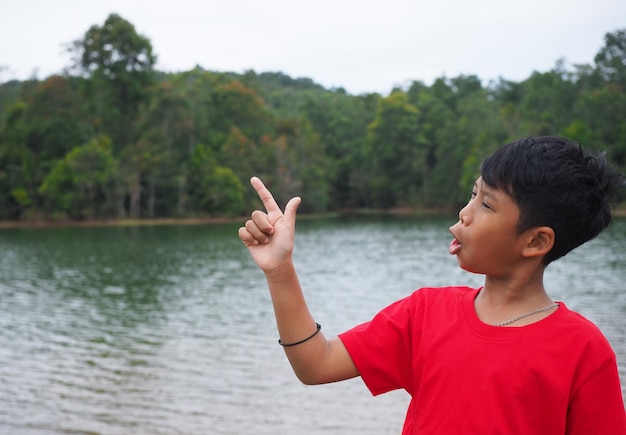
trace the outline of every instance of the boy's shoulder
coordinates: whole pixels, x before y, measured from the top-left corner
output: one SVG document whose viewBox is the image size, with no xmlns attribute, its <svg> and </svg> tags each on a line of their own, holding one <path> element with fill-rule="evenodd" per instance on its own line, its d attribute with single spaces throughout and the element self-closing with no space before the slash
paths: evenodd
<svg viewBox="0 0 626 435">
<path fill-rule="evenodd" d="M 559 302 L 559 310 L 556 314 L 561 314 L 556 325 L 561 330 L 561 333 L 565 332 L 569 335 L 584 336 L 594 339 L 599 339 L 606 342 L 606 338 L 598 326 L 591 320 L 586 317 L 582 314 L 569 308 L 564 302 Z"/>
<path fill-rule="evenodd" d="M 466 295 L 475 295 L 479 292 L 481 288 L 477 288 L 461 285 L 450 285 L 452 286 L 428 287 L 423 287 L 416 290 L 412 293 L 411 297 L 419 298 L 440 299 L 453 299 L 455 300 L 463 297 Z"/>
<path fill-rule="evenodd" d="M 430 307 L 436 311 L 452 309 L 462 311 L 459 309 L 463 306 L 471 303 L 470 301 L 474 299 L 480 290 L 480 288 L 475 288 L 459 285 L 452 286 L 432 287 L 423 287 L 416 290 L 404 300 L 405 302 L 412 306 L 418 311 L 425 308 Z"/>
</svg>

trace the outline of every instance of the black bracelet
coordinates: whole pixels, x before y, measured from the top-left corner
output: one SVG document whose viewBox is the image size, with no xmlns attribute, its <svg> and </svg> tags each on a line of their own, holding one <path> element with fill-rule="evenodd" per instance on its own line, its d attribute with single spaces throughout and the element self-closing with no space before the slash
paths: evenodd
<svg viewBox="0 0 626 435">
<path fill-rule="evenodd" d="M 280 338 L 278 342 L 281 346 L 285 347 L 289 347 L 298 345 L 303 343 L 311 339 L 320 332 L 321 328 L 321 324 L 317 323 L 316 324 L 317 329 L 316 330 L 313 334 L 306 338 L 297 342 L 286 344 L 284 344 Z"/>
</svg>

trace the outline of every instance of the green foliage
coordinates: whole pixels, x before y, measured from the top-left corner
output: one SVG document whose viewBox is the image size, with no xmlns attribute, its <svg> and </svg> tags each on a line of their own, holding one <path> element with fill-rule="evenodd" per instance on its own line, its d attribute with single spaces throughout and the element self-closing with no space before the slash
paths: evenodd
<svg viewBox="0 0 626 435">
<path fill-rule="evenodd" d="M 25 189 L 21 188 L 16 188 L 11 191 L 11 196 L 19 206 L 24 207 L 24 208 L 32 205 L 32 200 L 29 194 Z"/>
<path fill-rule="evenodd" d="M 605 45 L 595 57 L 595 63 L 600 74 L 606 81 L 620 85 L 620 91 L 626 90 L 626 29 L 622 29 L 605 35 Z"/>
<path fill-rule="evenodd" d="M 579 142 L 589 144 L 594 142 L 594 136 L 592 131 L 586 123 L 578 119 L 575 119 L 569 124 L 563 128 L 560 134 L 571 139 Z"/>
<path fill-rule="evenodd" d="M 110 14 L 102 26 L 93 25 L 85 34 L 83 39 L 75 42 L 75 46 L 78 50 L 80 65 L 88 72 L 98 72 L 106 77 L 113 79 L 120 79 L 132 73 L 150 71 L 156 60 L 152 53 L 152 48 L 148 39 L 136 33 L 134 26 L 117 14 Z"/>
<path fill-rule="evenodd" d="M 195 149 L 192 157 L 190 197 L 194 210 L 216 216 L 234 216 L 239 215 L 243 212 L 244 198 L 244 187 L 239 179 L 230 168 L 218 166 L 212 153 L 204 147 L 199 145 Z"/>
<path fill-rule="evenodd" d="M 243 85 L 238 81 L 231 81 L 216 88 L 212 96 L 211 107 L 209 111 L 209 120 L 213 134 L 212 146 L 217 150 L 225 143 L 228 136 L 233 128 L 237 128 L 247 137 L 255 141 L 260 140 L 262 136 L 272 131 L 272 121 L 271 114 L 258 95 L 254 90 Z"/>
<path fill-rule="evenodd" d="M 111 14 L 102 25 L 95 25 L 69 47 L 74 56 L 74 68 L 65 76 L 0 84 L 0 219 L 56 218 L 85 219 L 133 217 L 238 216 L 261 206 L 248 181 L 254 174 L 264 179 L 281 205 L 296 194 L 303 197 L 300 213 L 316 213 L 358 207 L 421 207 L 451 210 L 463 205 L 483 159 L 500 145 L 525 135 L 560 134 L 606 152 L 612 162 L 626 171 L 626 29 L 608 33 L 593 65 L 576 65 L 569 70 L 562 59 L 548 72 L 536 72 L 520 83 L 500 79 L 485 86 L 477 76 L 440 77 L 430 85 L 416 81 L 385 96 L 377 94 L 350 95 L 343 89 L 326 89 L 307 78 L 292 78 L 280 72 L 219 73 L 196 68 L 181 73 L 164 73 L 153 70 L 156 59 L 150 41 L 119 15 Z"/>
<path fill-rule="evenodd" d="M 30 150 L 37 154 L 42 161 L 53 160 L 61 157 L 78 144 L 86 142 L 93 134 L 82 112 L 81 96 L 72 80 L 61 76 L 51 76 L 37 86 L 28 98 L 25 120 L 29 127 L 28 132 L 27 145 Z"/>
<path fill-rule="evenodd" d="M 53 167 L 50 173 L 44 180 L 39 190 L 40 194 L 47 199 L 54 209 L 62 212 L 73 219 L 85 219 L 98 217 L 107 199 L 107 194 L 116 176 L 116 162 L 111 152 L 110 139 L 102 137 L 82 146 L 73 149 L 60 161 Z"/>
<path fill-rule="evenodd" d="M 76 40 L 70 47 L 75 62 L 74 67 L 79 73 L 90 78 L 87 83 L 86 90 L 99 124 L 104 128 L 101 132 L 109 135 L 116 146 L 125 146 L 133 137 L 133 125 L 137 118 L 140 106 L 148 101 L 150 89 L 155 77 L 153 69 L 156 59 L 152 52 L 152 47 L 148 38 L 138 34 L 132 24 L 116 14 L 110 14 L 102 26 L 92 25 L 82 39 Z"/>
<path fill-rule="evenodd" d="M 409 103 L 407 95 L 403 92 L 397 91 L 386 98 L 380 99 L 375 118 L 368 127 L 364 157 L 365 165 L 372 179 L 370 204 L 375 207 L 390 207 L 398 205 L 403 205 L 411 199 L 416 197 L 416 190 L 422 183 L 424 178 L 425 154 L 425 141 L 420 132 L 420 111 Z"/>
</svg>

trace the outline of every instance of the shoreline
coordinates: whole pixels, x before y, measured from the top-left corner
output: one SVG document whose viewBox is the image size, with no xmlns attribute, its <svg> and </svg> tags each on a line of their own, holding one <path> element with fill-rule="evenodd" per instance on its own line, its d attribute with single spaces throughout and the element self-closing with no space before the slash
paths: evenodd
<svg viewBox="0 0 626 435">
<path fill-rule="evenodd" d="M 153 218 L 93 220 L 76 221 L 70 220 L 62 220 L 58 221 L 46 220 L 18 221 L 0 221 L 0 229 L 58 228 L 83 227 L 119 227 L 142 226 L 177 225 L 205 225 L 229 223 L 244 223 L 250 216 L 243 216 L 239 217 L 207 217 L 185 218 Z M 417 209 L 406 207 L 386 210 L 370 209 L 346 209 L 338 211 L 319 214 L 306 214 L 298 215 L 298 219 L 328 218 L 353 215 L 408 216 L 448 216 L 457 212 L 441 209 Z M 626 218 L 626 207 L 622 205 L 613 211 L 613 217 Z"/>
<path fill-rule="evenodd" d="M 147 226 L 170 225 L 194 225 L 213 224 L 237 222 L 244 218 L 210 217 L 212 218 L 157 218 L 123 219 L 93 220 L 75 221 L 71 220 L 55 221 L 40 220 L 26 221 L 0 221 L 0 229 L 29 228 L 59 228 L 82 227 L 100 227 Z"/>
<path fill-rule="evenodd" d="M 242 216 L 238 217 L 207 217 L 185 218 L 160 218 L 116 219 L 98 220 L 100 219 L 78 221 L 74 220 L 62 220 L 56 221 L 50 220 L 0 221 L 0 229 L 58 228 L 87 227 L 119 227 L 173 225 L 207 225 L 229 223 L 239 223 L 243 225 L 249 218 L 249 216 Z M 387 210 L 363 209 L 348 209 L 335 212 L 316 214 L 302 214 L 297 216 L 299 220 L 319 218 L 330 218 L 353 215 L 380 215 L 395 216 L 446 215 L 451 213 L 441 210 L 414 210 L 407 208 L 400 208 Z"/>
</svg>

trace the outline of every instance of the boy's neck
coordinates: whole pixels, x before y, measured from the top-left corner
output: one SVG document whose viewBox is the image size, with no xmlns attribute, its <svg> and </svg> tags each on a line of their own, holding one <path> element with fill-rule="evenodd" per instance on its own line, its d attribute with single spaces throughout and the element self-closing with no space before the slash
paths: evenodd
<svg viewBox="0 0 626 435">
<path fill-rule="evenodd" d="M 526 313 L 548 306 L 554 303 L 547 293 L 543 285 L 543 266 L 536 269 L 532 275 L 515 279 L 499 279 L 487 276 L 483 288 L 477 296 L 474 302 L 476 313 L 483 323 L 496 324 Z M 513 326 L 533 323 L 548 316 L 552 312 L 545 312 L 516 322 Z"/>
<path fill-rule="evenodd" d="M 510 275 L 503 277 L 485 276 L 485 283 L 481 294 L 482 298 L 486 298 L 490 303 L 496 306 L 501 305 L 513 305 L 524 304 L 530 301 L 537 300 L 545 300 L 549 299 L 544 287 L 544 276 L 545 266 L 538 260 L 534 261 L 521 262 L 517 268 Z"/>
</svg>

